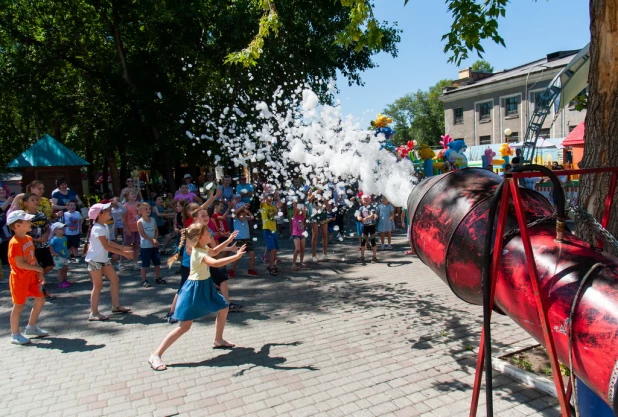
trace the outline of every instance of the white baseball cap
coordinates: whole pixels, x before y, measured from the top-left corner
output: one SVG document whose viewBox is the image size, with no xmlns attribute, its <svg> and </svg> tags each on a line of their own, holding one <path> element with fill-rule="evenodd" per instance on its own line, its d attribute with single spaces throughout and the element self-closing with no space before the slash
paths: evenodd
<svg viewBox="0 0 618 417">
<path fill-rule="evenodd" d="M 187 174 L 185 174 L 183 178 L 185 179 L 189 178 L 193 178 L 192 177 L 188 172 Z"/>
<path fill-rule="evenodd" d="M 29 221 L 36 216 L 29 214 L 22 210 L 16 210 L 14 211 L 13 211 L 8 215 L 6 223 L 9 225 L 14 223 L 20 220 L 27 220 Z"/>
<path fill-rule="evenodd" d="M 65 224 L 61 222 L 56 222 L 51 225 L 51 231 L 52 233 L 57 229 L 66 227 L 65 226 Z"/>
</svg>

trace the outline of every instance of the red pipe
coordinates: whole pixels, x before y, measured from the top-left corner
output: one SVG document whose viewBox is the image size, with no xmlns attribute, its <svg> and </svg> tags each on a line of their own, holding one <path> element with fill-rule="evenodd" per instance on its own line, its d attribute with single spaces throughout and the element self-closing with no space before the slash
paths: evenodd
<svg viewBox="0 0 618 417">
<path fill-rule="evenodd" d="M 556 225 L 544 223 L 528 229 L 539 278 L 539 292 L 560 363 L 569 364 L 567 329 L 570 309 L 581 280 L 595 263 L 603 263 L 605 267 L 597 271 L 580 298 L 573 323 L 573 367 L 576 375 L 581 379 L 616 411 L 618 406 L 616 388 L 618 376 L 618 259 L 594 249 L 565 230 L 563 242 L 555 241 Z M 494 191 L 503 178 L 487 170 L 469 168 L 430 178 L 416 186 L 407 201 L 412 227 L 412 242 L 419 258 L 445 282 L 458 297 L 471 304 L 482 305 L 481 278 L 484 240 L 486 233 L 488 210 Z M 495 289 L 495 310 L 508 315 L 540 343 L 545 344 L 522 238 L 517 234 L 506 239 L 502 250 Z M 552 214 L 552 207 L 540 193 L 520 187 L 522 207 L 529 222 Z M 507 232 L 517 226 L 517 220 L 511 203 L 505 225 Z"/>
</svg>

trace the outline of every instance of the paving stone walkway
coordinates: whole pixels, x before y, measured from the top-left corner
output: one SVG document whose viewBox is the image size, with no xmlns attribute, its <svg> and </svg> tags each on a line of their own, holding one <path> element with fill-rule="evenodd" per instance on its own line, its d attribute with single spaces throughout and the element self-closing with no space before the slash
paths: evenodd
<svg viewBox="0 0 618 417">
<path fill-rule="evenodd" d="M 147 363 L 148 356 L 173 326 L 163 321 L 179 281 L 173 270 L 164 270 L 169 285 L 141 288 L 138 271 L 121 275 L 121 302 L 133 308 L 134 314 L 114 317 L 103 323 L 88 323 L 90 282 L 84 264 L 71 265 L 70 276 L 77 283 L 67 290 L 53 290 L 60 298 L 46 304 L 39 325 L 52 334 L 25 347 L 10 345 L 8 324 L 11 302 L 7 283 L 0 284 L 0 416 L 229 416 L 467 416 L 471 393 L 482 312 L 480 307 L 467 305 L 452 294 L 446 285 L 416 258 L 404 256 L 405 236 L 399 235 L 394 238 L 394 250 L 379 252 L 379 264 L 360 265 L 354 262 L 358 254 L 354 239 L 332 245 L 329 262 L 322 262 L 300 272 L 290 271 L 291 241 L 284 239 L 282 274 L 271 278 L 260 264 L 260 277 L 245 276 L 246 266 L 242 263 L 230 285 L 232 300 L 245 306 L 242 312 L 230 313 L 224 337 L 238 344 L 234 350 L 213 351 L 214 314 L 203 318 L 163 356 L 170 369 L 154 373 Z M 497 373 L 494 377 L 496 416 L 559 416 L 557 401 Z M 531 341 L 527 334 L 506 317 L 495 315 L 493 337 L 499 349 Z M 107 285 L 101 297 L 101 313 L 111 313 Z"/>
</svg>

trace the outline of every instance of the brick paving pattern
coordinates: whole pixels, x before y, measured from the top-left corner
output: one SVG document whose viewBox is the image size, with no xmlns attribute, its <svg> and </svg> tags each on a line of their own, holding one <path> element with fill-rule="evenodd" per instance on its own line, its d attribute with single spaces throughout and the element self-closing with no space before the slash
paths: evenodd
<svg viewBox="0 0 618 417">
<path fill-rule="evenodd" d="M 84 264 L 70 266 L 70 279 L 77 283 L 66 291 L 50 286 L 59 299 L 46 304 L 39 323 L 52 336 L 34 341 L 30 346 L 14 346 L 9 343 L 10 294 L 6 280 L 0 286 L 0 350 L 2 369 L 0 376 L 0 416 L 259 416 L 467 416 L 481 323 L 482 307 L 465 304 L 449 291 L 448 287 L 417 259 L 403 255 L 405 236 L 399 235 L 394 238 L 394 250 L 378 252 L 379 264 L 356 265 L 356 239 L 330 246 L 330 261 L 312 265 L 311 269 L 295 272 L 290 271 L 292 241 L 283 238 L 282 273 L 276 277 L 269 276 L 260 264 L 260 277 L 246 277 L 246 259 L 237 270 L 237 277 L 230 281 L 231 300 L 245 305 L 243 312 L 230 313 L 224 337 L 238 345 L 234 350 L 213 351 L 214 314 L 203 318 L 164 355 L 169 370 L 155 373 L 147 363 L 148 356 L 173 327 L 162 320 L 168 310 L 180 278 L 172 270 L 164 270 L 168 285 L 142 289 L 138 271 L 121 274 L 121 303 L 133 308 L 134 314 L 114 317 L 103 323 L 88 322 L 90 282 Z M 494 376 L 496 416 L 560 416 L 557 401 L 495 372 Z M 507 317 L 494 314 L 493 336 L 496 347 L 503 348 L 530 341 L 529 336 Z M 110 314 L 109 291 L 106 284 L 101 297 L 101 313 Z M 260 255 L 264 246 L 256 245 Z M 481 405 L 478 416 L 485 415 Z"/>
</svg>

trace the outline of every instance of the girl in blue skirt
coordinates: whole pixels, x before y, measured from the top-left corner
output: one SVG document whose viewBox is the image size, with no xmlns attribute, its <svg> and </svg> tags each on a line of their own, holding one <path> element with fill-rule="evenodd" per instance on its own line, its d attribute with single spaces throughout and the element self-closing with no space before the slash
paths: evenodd
<svg viewBox="0 0 618 417">
<path fill-rule="evenodd" d="M 187 252 L 191 251 L 190 266 L 190 274 L 187 280 L 180 290 L 174 315 L 180 322 L 179 326 L 167 335 L 156 350 L 150 355 L 149 362 L 154 371 L 161 371 L 167 369 L 160 356 L 178 339 L 190 329 L 194 320 L 212 312 L 218 312 L 216 320 L 213 348 L 218 349 L 233 348 L 234 344 L 223 339 L 223 333 L 229 308 L 225 299 L 216 289 L 209 272 L 209 267 L 220 268 L 228 264 L 238 261 L 245 253 L 245 246 L 240 247 L 235 255 L 219 259 L 214 258 L 220 251 L 229 245 L 234 238 L 233 234 L 227 240 L 213 249 L 208 248 L 211 238 L 208 227 L 199 223 L 194 223 L 186 231 Z"/>
</svg>

